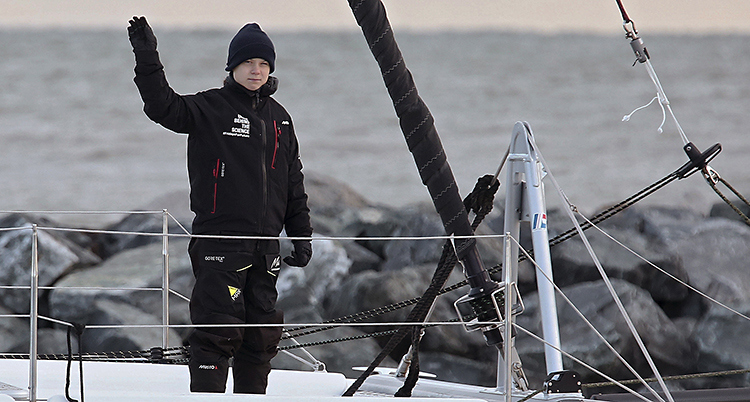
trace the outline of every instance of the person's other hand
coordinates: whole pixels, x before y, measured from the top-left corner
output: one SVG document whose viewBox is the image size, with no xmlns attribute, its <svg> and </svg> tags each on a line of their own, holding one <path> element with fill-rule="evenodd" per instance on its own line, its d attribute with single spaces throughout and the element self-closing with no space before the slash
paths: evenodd
<svg viewBox="0 0 750 402">
<path fill-rule="evenodd" d="M 130 41 L 134 51 L 155 51 L 157 46 L 157 40 L 145 17 L 140 17 L 134 16 L 129 22 L 128 33 Z"/>
<path fill-rule="evenodd" d="M 284 257 L 284 261 L 287 265 L 301 267 L 305 267 L 309 262 L 311 258 L 312 254 L 312 249 L 311 242 L 306 240 L 294 240 L 293 243 L 294 249 L 291 253 L 291 256 Z"/>
</svg>

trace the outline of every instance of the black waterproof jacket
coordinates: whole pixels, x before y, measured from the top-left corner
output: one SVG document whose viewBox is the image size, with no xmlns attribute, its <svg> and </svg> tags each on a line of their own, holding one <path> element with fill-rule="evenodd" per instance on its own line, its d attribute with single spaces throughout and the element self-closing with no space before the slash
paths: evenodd
<svg viewBox="0 0 750 402">
<path fill-rule="evenodd" d="M 191 191 L 191 208 L 196 215 L 193 224 L 193 234 L 219 233 L 276 236 L 285 228 L 289 237 L 306 237 L 312 234 L 298 146 L 290 114 L 270 96 L 276 91 L 278 80 L 270 76 L 268 83 L 256 91 L 249 91 L 228 76 L 222 88 L 211 89 L 191 95 L 179 95 L 169 87 L 157 51 L 136 52 L 135 81 L 144 103 L 144 111 L 149 118 L 167 128 L 178 133 L 188 134 L 187 159 Z"/>
</svg>

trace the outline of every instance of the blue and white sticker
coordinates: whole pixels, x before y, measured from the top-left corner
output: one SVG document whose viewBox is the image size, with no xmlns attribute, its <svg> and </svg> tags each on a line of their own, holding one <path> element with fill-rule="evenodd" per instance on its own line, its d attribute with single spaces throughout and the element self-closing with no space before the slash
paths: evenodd
<svg viewBox="0 0 750 402">
<path fill-rule="evenodd" d="M 546 214 L 542 214 L 536 213 L 538 214 L 534 214 L 532 222 L 532 231 L 545 230 L 546 230 L 547 226 L 547 218 Z"/>
</svg>

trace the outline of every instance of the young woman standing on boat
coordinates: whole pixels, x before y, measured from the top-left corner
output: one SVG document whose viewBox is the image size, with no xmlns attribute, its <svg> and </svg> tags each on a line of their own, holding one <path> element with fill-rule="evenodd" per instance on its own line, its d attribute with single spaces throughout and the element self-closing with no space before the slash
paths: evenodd
<svg viewBox="0 0 750 402">
<path fill-rule="evenodd" d="M 298 145 L 290 115 L 271 95 L 277 90 L 278 80 L 270 75 L 275 69 L 275 49 L 269 37 L 256 23 L 244 25 L 230 42 L 226 70 L 229 74 L 221 88 L 214 88 L 191 95 L 180 95 L 170 88 L 156 49 L 157 40 L 144 17 L 132 17 L 128 31 L 135 56 L 135 81 L 144 103 L 144 111 L 150 119 L 175 132 L 188 135 L 188 171 L 191 189 L 190 200 L 195 217 L 192 228 L 194 235 L 247 236 L 278 237 L 283 228 L 289 237 L 310 237 L 312 233 Z M 282 324 L 283 313 L 275 308 L 277 293 L 275 286 L 280 265 L 279 240 L 233 239 L 195 237 L 190 241 L 189 252 L 196 280 L 189 307 L 193 324 Z M 191 392 L 224 392 L 231 358 L 235 393 L 265 393 L 271 358 L 275 357 L 282 330 L 278 327 L 217 328 L 197 327 L 189 337 Z M 295 240 L 292 255 L 283 259 L 289 265 L 304 267 L 309 261 L 313 251 L 309 240 Z"/>
</svg>

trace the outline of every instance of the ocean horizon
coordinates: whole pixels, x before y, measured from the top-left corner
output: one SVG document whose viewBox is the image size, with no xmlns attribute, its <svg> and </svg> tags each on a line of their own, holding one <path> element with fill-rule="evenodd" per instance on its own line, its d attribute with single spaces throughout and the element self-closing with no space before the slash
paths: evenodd
<svg viewBox="0 0 750 402">
<path fill-rule="evenodd" d="M 667 118 L 662 134 L 657 132 L 663 116 L 657 103 L 635 113 L 627 123 L 621 117 L 652 100 L 656 92 L 643 65 L 633 65 L 634 56 L 626 38 L 614 35 L 553 35 L 492 31 L 488 32 L 404 32 L 396 37 L 422 97 L 431 110 L 462 195 L 469 193 L 478 177 L 495 172 L 507 147 L 515 121 L 529 121 L 548 169 L 572 203 L 587 213 L 622 200 L 676 169 L 687 160 L 673 121 Z M 0 29 L 2 56 L 0 75 L 4 90 L 0 94 L 0 210 L 134 210 L 169 192 L 186 191 L 185 139 L 153 123 L 142 113 L 142 103 L 132 80 L 134 61 L 125 29 Z M 274 33 L 280 89 L 275 96 L 291 113 L 300 142 L 304 169 L 342 180 L 371 201 L 397 207 L 430 201 L 407 148 L 375 62 L 359 32 L 309 32 Z M 746 174 L 750 99 L 750 42 L 746 35 L 684 35 L 658 34 L 643 36 L 672 107 L 688 137 L 702 150 L 720 141 L 724 149 L 711 165 L 741 192 L 750 190 L 750 175 Z M 236 30 L 184 30 L 154 26 L 169 82 L 177 92 L 186 94 L 222 85 L 227 44 Z M 720 200 L 698 174 L 650 196 L 647 203 L 685 207 L 704 212 Z M 556 193 L 548 186 L 549 206 L 561 205 Z"/>
</svg>

